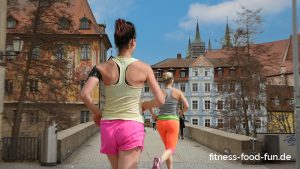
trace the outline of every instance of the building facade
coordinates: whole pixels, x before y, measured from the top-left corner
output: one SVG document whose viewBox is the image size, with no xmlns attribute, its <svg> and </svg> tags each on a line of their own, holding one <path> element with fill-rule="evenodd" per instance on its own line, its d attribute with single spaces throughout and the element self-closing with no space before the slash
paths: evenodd
<svg viewBox="0 0 300 169">
<path fill-rule="evenodd" d="M 49 2 L 39 6 L 44 12 L 51 11 L 57 22 L 47 25 L 43 22 L 37 25 L 38 38 L 33 34 L 32 29 L 28 29 L 23 25 L 31 23 L 31 13 L 36 10 L 31 1 L 20 1 L 19 5 L 12 8 L 8 8 L 7 25 L 7 43 L 6 48 L 7 52 L 11 52 L 11 39 L 17 36 L 24 39 L 24 48 L 22 53 L 15 57 L 11 57 L 6 60 L 7 68 L 5 83 L 5 99 L 3 129 L 3 136 L 10 136 L 14 119 L 20 100 L 20 95 L 22 83 L 26 79 L 24 74 L 17 74 L 21 71 L 26 71 L 25 67 L 20 66 L 20 69 L 13 67 L 15 63 L 32 66 L 28 70 L 25 95 L 22 100 L 24 106 L 21 116 L 21 127 L 20 136 L 37 136 L 50 124 L 54 121 L 57 122 L 60 130 L 68 128 L 84 122 L 92 121 L 92 115 L 79 98 L 79 93 L 87 78 L 89 72 L 93 66 L 107 60 L 106 52 L 112 46 L 105 31 L 105 25 L 97 23 L 89 5 L 87 0 L 74 0 L 68 5 Z M 103 92 L 100 84 L 92 94 L 93 102 L 100 106 L 100 98 Z M 42 43 L 48 39 L 49 43 Z M 18 8 L 25 9 L 15 11 Z M 45 18 L 38 18 L 41 21 Z M 36 42 L 40 42 L 38 46 Z M 32 61 L 28 64 L 28 60 Z"/>
<path fill-rule="evenodd" d="M 152 66 L 159 83 L 161 83 L 161 76 L 163 72 L 169 71 L 174 73 L 175 77 L 175 81 L 174 86 L 182 91 L 187 98 L 190 105 L 190 108 L 186 114 L 187 120 L 192 124 L 210 127 L 220 128 L 234 132 L 240 131 L 245 132 L 246 123 L 248 123 L 250 133 L 261 133 L 282 131 L 282 127 L 270 129 L 270 125 L 274 127 L 274 118 L 283 118 L 283 112 L 286 120 L 287 118 L 286 126 L 293 126 L 291 113 L 293 113 L 292 106 L 287 107 L 283 110 L 279 109 L 270 108 L 270 102 L 276 102 L 269 98 L 270 94 L 267 90 L 269 85 L 278 85 L 288 87 L 293 85 L 293 74 L 292 53 L 291 38 L 284 40 L 251 45 L 252 50 L 258 49 L 253 57 L 261 64 L 260 80 L 256 85 L 258 94 L 251 94 L 241 101 L 241 88 L 240 83 L 234 80 L 242 71 L 232 59 L 232 45 L 230 35 L 230 29 L 227 22 L 222 49 L 216 50 L 212 50 L 210 45 L 209 50 L 205 50 L 205 45 L 203 41 L 204 51 L 200 46 L 196 47 L 194 42 L 202 42 L 200 35 L 198 22 L 197 24 L 195 40 L 191 43 L 190 38 L 188 44 L 187 55 L 185 59 L 179 57 L 166 59 Z M 142 97 L 148 100 L 153 98 L 147 85 Z M 178 78 L 181 74 L 182 70 L 188 70 L 187 77 L 183 79 Z M 285 102 L 293 103 L 292 95 L 285 97 Z M 146 118 L 151 122 L 150 115 L 146 113 Z M 247 122 L 243 115 L 244 110 L 247 115 Z M 288 131 L 293 130 L 293 127 L 288 127 Z M 272 113 L 273 120 L 269 119 Z M 237 106 L 240 106 L 238 110 Z"/>
<path fill-rule="evenodd" d="M 5 52 L 6 36 L 6 22 L 7 5 L 7 1 L 5 0 L 0 0 L 0 52 Z M 5 73 L 5 69 L 4 58 L 3 55 L 0 59 L 0 139 L 1 137 L 2 138 L 2 122 L 4 106 L 4 89 Z M 2 152 L 2 139 L 1 139 L 0 143 L 0 152 Z M 1 158 L 1 154 L 0 156 Z"/>
</svg>

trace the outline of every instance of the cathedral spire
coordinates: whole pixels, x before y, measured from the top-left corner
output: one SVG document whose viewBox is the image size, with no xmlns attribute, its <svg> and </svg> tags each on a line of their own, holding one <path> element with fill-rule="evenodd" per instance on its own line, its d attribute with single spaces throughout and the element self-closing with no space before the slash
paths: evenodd
<svg viewBox="0 0 300 169">
<path fill-rule="evenodd" d="M 228 18 L 227 16 L 227 20 L 225 33 L 222 47 L 224 49 L 228 49 L 232 47 L 230 34 L 230 30 L 228 22 Z"/>
<path fill-rule="evenodd" d="M 209 36 L 208 47 L 208 51 L 211 51 L 212 50 L 211 41 L 210 37 Z"/>
<path fill-rule="evenodd" d="M 198 18 L 197 20 L 196 31 L 195 38 L 195 42 L 202 42 L 200 34 L 199 26 L 198 22 Z"/>
<path fill-rule="evenodd" d="M 191 55 L 191 46 L 190 35 L 189 38 L 187 51 L 187 55 L 186 58 L 190 57 Z"/>
</svg>

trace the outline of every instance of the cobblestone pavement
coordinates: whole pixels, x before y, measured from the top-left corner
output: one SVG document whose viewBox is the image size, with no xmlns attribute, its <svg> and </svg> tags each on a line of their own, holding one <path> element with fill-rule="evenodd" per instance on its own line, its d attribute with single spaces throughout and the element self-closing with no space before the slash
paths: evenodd
<svg viewBox="0 0 300 169">
<path fill-rule="evenodd" d="M 174 169 L 296 169 L 295 162 L 283 162 L 270 164 L 256 165 L 250 165 L 242 164 L 237 161 L 215 161 L 209 160 L 209 154 L 215 152 L 188 139 L 179 140 L 177 148 L 174 155 Z M 109 169 L 109 163 L 105 155 L 99 153 L 99 148 L 100 138 L 98 134 L 97 134 L 71 155 L 67 160 L 60 164 L 54 167 L 43 167 L 38 164 L 40 163 L 0 163 L 0 169 L 37 169 L 41 168 L 62 169 Z M 139 169 L 149 169 L 152 167 L 152 163 L 153 157 L 158 156 L 163 149 L 163 145 L 159 137 L 158 133 L 150 128 L 146 128 L 145 148 L 142 154 L 139 165 Z M 163 169 L 167 169 L 166 165 L 163 165 Z"/>
</svg>

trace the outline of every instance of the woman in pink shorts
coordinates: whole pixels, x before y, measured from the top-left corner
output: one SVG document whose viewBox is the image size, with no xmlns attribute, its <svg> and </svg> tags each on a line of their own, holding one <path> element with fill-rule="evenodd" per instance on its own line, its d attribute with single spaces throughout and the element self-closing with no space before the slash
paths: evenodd
<svg viewBox="0 0 300 169">
<path fill-rule="evenodd" d="M 85 104 L 93 114 L 93 119 L 98 126 L 100 126 L 101 134 L 101 153 L 106 154 L 110 162 L 112 169 L 136 169 L 140 155 L 144 145 L 144 130 L 143 119 L 141 113 L 141 103 L 140 99 L 142 90 L 146 81 L 155 97 L 151 105 L 159 106 L 164 103 L 165 100 L 162 92 L 155 78 L 152 70 L 150 66 L 132 57 L 134 51 L 136 46 L 136 34 L 134 25 L 130 22 L 119 18 L 115 23 L 115 31 L 114 35 L 115 43 L 118 49 L 118 56 L 108 61 L 94 66 L 89 75 L 88 79 L 81 92 L 80 96 Z M 99 81 L 103 81 L 105 88 L 105 94 L 106 98 L 103 112 L 100 112 L 97 106 L 92 103 L 91 92 L 95 88 Z"/>
</svg>

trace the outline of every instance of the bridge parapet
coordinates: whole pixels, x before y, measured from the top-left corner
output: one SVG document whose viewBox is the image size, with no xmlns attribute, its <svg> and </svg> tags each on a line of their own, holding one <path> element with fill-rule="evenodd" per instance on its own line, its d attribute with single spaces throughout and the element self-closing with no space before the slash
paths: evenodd
<svg viewBox="0 0 300 169">
<path fill-rule="evenodd" d="M 254 144 L 251 140 L 254 138 L 248 136 L 236 134 L 211 128 L 200 126 L 190 124 L 186 124 L 186 136 L 191 138 L 193 140 L 207 147 L 220 153 L 220 154 L 229 155 L 235 155 L 239 157 L 243 154 L 246 155 L 255 155 L 259 153 L 262 154 L 262 143 L 256 140 Z M 263 162 L 260 160 L 241 160 L 242 163 L 258 163 Z"/>
<path fill-rule="evenodd" d="M 58 132 L 58 145 L 57 150 L 58 148 L 57 155 L 57 162 L 60 163 L 66 159 L 68 157 L 78 148 L 84 143 L 100 129 L 93 123 L 95 122 L 87 122 L 89 123 L 84 123 L 80 124 L 68 129 Z"/>
</svg>

